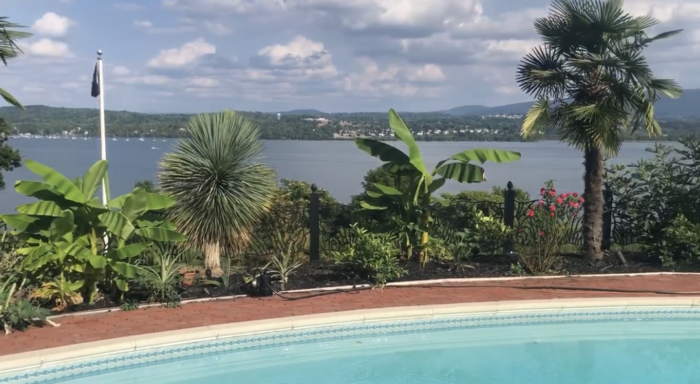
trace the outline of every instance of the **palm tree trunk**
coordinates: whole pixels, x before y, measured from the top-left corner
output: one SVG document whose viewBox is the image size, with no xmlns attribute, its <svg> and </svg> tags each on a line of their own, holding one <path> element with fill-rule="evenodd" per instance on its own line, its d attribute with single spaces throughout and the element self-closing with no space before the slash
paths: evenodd
<svg viewBox="0 0 700 384">
<path fill-rule="evenodd" d="M 604 207 L 603 186 L 603 155 L 600 149 L 593 146 L 586 150 L 584 156 L 585 160 L 584 191 L 584 205 L 583 203 L 584 215 L 582 224 L 583 236 L 583 249 L 584 255 L 589 257 L 594 260 L 601 260 L 603 256 L 602 250 L 603 216 Z"/>
<path fill-rule="evenodd" d="M 205 268 L 211 270 L 212 276 L 219 277 L 222 271 L 220 261 L 220 244 L 218 241 L 214 243 L 209 243 L 205 245 L 204 250 L 205 257 L 204 262 Z"/>
</svg>

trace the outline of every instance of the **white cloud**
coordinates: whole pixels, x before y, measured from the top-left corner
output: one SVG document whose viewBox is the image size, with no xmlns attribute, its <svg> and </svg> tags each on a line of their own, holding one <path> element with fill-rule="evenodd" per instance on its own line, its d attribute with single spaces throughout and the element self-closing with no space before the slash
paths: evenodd
<svg viewBox="0 0 700 384">
<path fill-rule="evenodd" d="M 148 67 L 163 68 L 179 68 L 188 66 L 195 63 L 202 57 L 216 53 L 216 47 L 210 43 L 206 42 L 202 37 L 193 41 L 183 44 L 181 47 L 177 48 L 161 50 L 159 54 L 148 62 Z"/>
<path fill-rule="evenodd" d="M 347 75 L 343 80 L 345 90 L 352 93 L 363 94 L 374 97 L 391 96 L 405 97 L 418 95 L 430 97 L 436 95 L 436 88 L 421 86 L 420 83 L 433 83 L 445 81 L 446 77 L 439 66 L 430 64 L 416 68 L 392 65 L 382 69 L 374 60 L 367 58 L 358 59 L 362 71 Z"/>
<path fill-rule="evenodd" d="M 205 20 L 203 25 L 212 34 L 221 36 L 231 34 L 232 30 L 224 24 L 219 22 L 215 22 L 207 20 Z"/>
<path fill-rule="evenodd" d="M 265 47 L 259 51 L 257 56 L 252 59 L 253 64 L 260 68 L 278 70 L 286 73 L 287 77 L 288 75 L 305 78 L 312 77 L 331 77 L 336 76 L 338 72 L 332 61 L 331 53 L 327 51 L 322 43 L 311 40 L 303 36 L 297 36 L 288 43 L 284 45 L 278 44 Z"/>
<path fill-rule="evenodd" d="M 152 85 L 159 85 L 168 84 L 174 80 L 166 76 L 158 75 L 146 75 L 142 76 L 123 77 L 114 79 L 113 81 L 118 83 L 129 84 Z"/>
<path fill-rule="evenodd" d="M 152 22 L 147 20 L 136 20 L 133 22 L 134 26 L 141 28 L 152 28 L 153 26 Z"/>
<path fill-rule="evenodd" d="M 127 67 L 121 66 L 116 66 L 112 69 L 111 73 L 115 75 L 116 76 L 125 76 L 131 73 L 131 72 Z"/>
<path fill-rule="evenodd" d="M 37 86 L 33 86 L 29 85 L 30 86 L 25 86 L 22 88 L 22 92 L 29 93 L 45 93 L 46 91 L 46 89 L 42 87 Z"/>
<path fill-rule="evenodd" d="M 197 88 L 211 88 L 216 87 L 221 84 L 218 80 L 210 78 L 204 77 L 194 77 L 186 80 L 185 83 L 187 86 Z"/>
<path fill-rule="evenodd" d="M 65 36 L 70 28 L 76 24 L 75 22 L 66 17 L 57 14 L 53 12 L 46 13 L 40 18 L 33 23 L 32 29 L 36 34 L 57 37 Z"/>
<path fill-rule="evenodd" d="M 406 75 L 406 79 L 412 82 L 440 82 L 445 80 L 446 78 L 442 70 L 439 66 L 432 64 L 427 64 L 422 67 L 410 72 Z"/>
<path fill-rule="evenodd" d="M 124 11 L 130 12 L 137 11 L 144 9 L 145 9 L 145 7 L 141 5 L 133 3 L 117 3 L 113 4 L 113 6 L 118 9 Z"/>
<path fill-rule="evenodd" d="M 43 38 L 30 44 L 25 48 L 25 52 L 34 56 L 52 58 L 66 58 L 73 57 L 66 43 L 52 40 L 47 38 Z"/>
</svg>

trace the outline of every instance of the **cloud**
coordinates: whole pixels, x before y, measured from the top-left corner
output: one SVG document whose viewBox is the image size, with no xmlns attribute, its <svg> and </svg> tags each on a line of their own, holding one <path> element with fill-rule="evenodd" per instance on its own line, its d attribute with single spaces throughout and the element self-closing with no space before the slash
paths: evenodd
<svg viewBox="0 0 700 384">
<path fill-rule="evenodd" d="M 122 11 L 131 12 L 133 12 L 145 9 L 144 5 L 140 5 L 135 3 L 114 3 L 113 7 Z"/>
<path fill-rule="evenodd" d="M 135 26 L 139 28 L 152 28 L 153 26 L 152 22 L 147 20 L 136 20 L 133 22 L 134 26 Z"/>
<path fill-rule="evenodd" d="M 359 94 L 365 94 L 372 97 L 391 96 L 397 96 L 401 97 L 416 96 L 420 93 L 424 96 L 431 97 L 438 93 L 435 87 L 425 86 L 429 83 L 438 83 L 444 81 L 446 77 L 441 68 L 437 65 L 429 64 L 419 67 L 403 67 L 390 65 L 382 70 L 375 60 L 368 58 L 361 58 L 357 61 L 361 67 L 361 71 L 349 74 L 343 79 L 345 91 Z"/>
<path fill-rule="evenodd" d="M 76 24 L 75 22 L 66 17 L 61 16 L 53 12 L 47 12 L 42 17 L 35 21 L 31 28 L 36 34 L 57 37 L 65 36 L 70 28 Z"/>
<path fill-rule="evenodd" d="M 278 44 L 265 47 L 258 52 L 258 55 L 251 59 L 251 64 L 256 67 L 264 69 L 293 72 L 298 75 L 311 76 L 333 76 L 337 75 L 337 71 L 332 62 L 332 56 L 324 47 L 323 43 L 310 40 L 303 36 L 297 36 L 285 45 Z"/>
<path fill-rule="evenodd" d="M 187 25 L 179 25 L 175 27 L 155 27 L 152 21 L 146 20 L 134 20 L 133 25 L 137 28 L 144 30 L 149 33 L 154 34 L 176 34 L 189 32 L 194 31 L 194 27 Z"/>
<path fill-rule="evenodd" d="M 181 68 L 186 67 L 195 63 L 204 56 L 211 55 L 216 53 L 216 47 L 213 45 L 207 42 L 202 38 L 199 38 L 195 40 L 184 44 L 178 48 L 167 49 L 163 50 L 155 57 L 148 62 L 148 67 L 159 68 Z"/>
<path fill-rule="evenodd" d="M 42 38 L 27 45 L 24 49 L 25 52 L 33 56 L 49 58 L 70 58 L 72 55 L 67 44 L 59 41 L 55 41 L 47 38 Z"/>
<path fill-rule="evenodd" d="M 174 80 L 166 76 L 158 75 L 144 75 L 140 76 L 123 77 L 114 79 L 113 81 L 118 83 L 127 84 L 156 85 L 160 85 L 167 84 Z"/>
<path fill-rule="evenodd" d="M 116 76 L 125 76 L 130 74 L 131 72 L 127 67 L 121 66 L 116 66 L 112 68 L 111 73 L 115 75 Z"/>
</svg>

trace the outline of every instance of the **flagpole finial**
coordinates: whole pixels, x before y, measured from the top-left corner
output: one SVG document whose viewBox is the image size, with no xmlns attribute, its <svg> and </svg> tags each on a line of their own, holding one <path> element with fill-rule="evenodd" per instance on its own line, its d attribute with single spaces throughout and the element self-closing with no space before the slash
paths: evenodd
<svg viewBox="0 0 700 384">
<path fill-rule="evenodd" d="M 97 51 L 98 58 L 102 58 L 101 57 L 103 53 L 103 52 L 101 49 Z"/>
</svg>

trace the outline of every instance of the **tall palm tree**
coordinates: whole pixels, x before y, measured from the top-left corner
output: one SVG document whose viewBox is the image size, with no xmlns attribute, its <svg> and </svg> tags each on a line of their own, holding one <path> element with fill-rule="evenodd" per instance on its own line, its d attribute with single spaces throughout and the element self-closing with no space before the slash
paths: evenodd
<svg viewBox="0 0 700 384">
<path fill-rule="evenodd" d="M 264 146 L 259 138 L 259 128 L 254 122 L 234 112 L 227 111 L 221 113 L 201 114 L 191 118 L 186 128 L 189 138 L 180 140 L 174 152 L 166 154 L 160 162 L 158 178 L 160 191 L 175 198 L 176 203 L 168 213 L 180 232 L 188 237 L 189 244 L 205 253 L 205 267 L 211 269 L 214 275 L 220 273 L 220 257 L 222 250 L 234 251 L 239 250 L 249 233 L 269 207 L 276 188 L 276 178 L 274 170 L 258 161 Z"/>
<path fill-rule="evenodd" d="M 682 30 L 676 30 L 649 37 L 647 30 L 659 22 L 648 16 L 634 17 L 623 10 L 624 0 L 553 0 L 548 16 L 536 20 L 534 26 L 544 43 L 522 59 L 517 71 L 517 80 L 522 90 L 535 97 L 536 101 L 527 114 L 521 129 L 522 137 L 533 137 L 546 130 L 556 130 L 561 136 L 562 140 L 583 151 L 585 160 L 583 237 L 585 254 L 595 259 L 602 259 L 602 219 L 604 207 L 603 186 L 604 156 L 617 156 L 625 133 L 642 128 L 651 137 L 659 136 L 662 130 L 654 117 L 654 103 L 663 95 L 672 98 L 680 97 L 682 90 L 673 80 L 655 78 L 642 52 L 652 42 L 678 34 Z"/>
<path fill-rule="evenodd" d="M 7 67 L 7 61 L 18 56 L 22 53 L 21 49 L 17 46 L 16 41 L 26 38 L 31 37 L 31 33 L 14 30 L 17 28 L 25 28 L 21 25 L 9 22 L 7 17 L 0 17 L 0 61 Z M 10 93 L 1 88 L 0 89 L 0 97 L 13 106 L 24 109 L 20 102 L 13 97 Z"/>
</svg>

